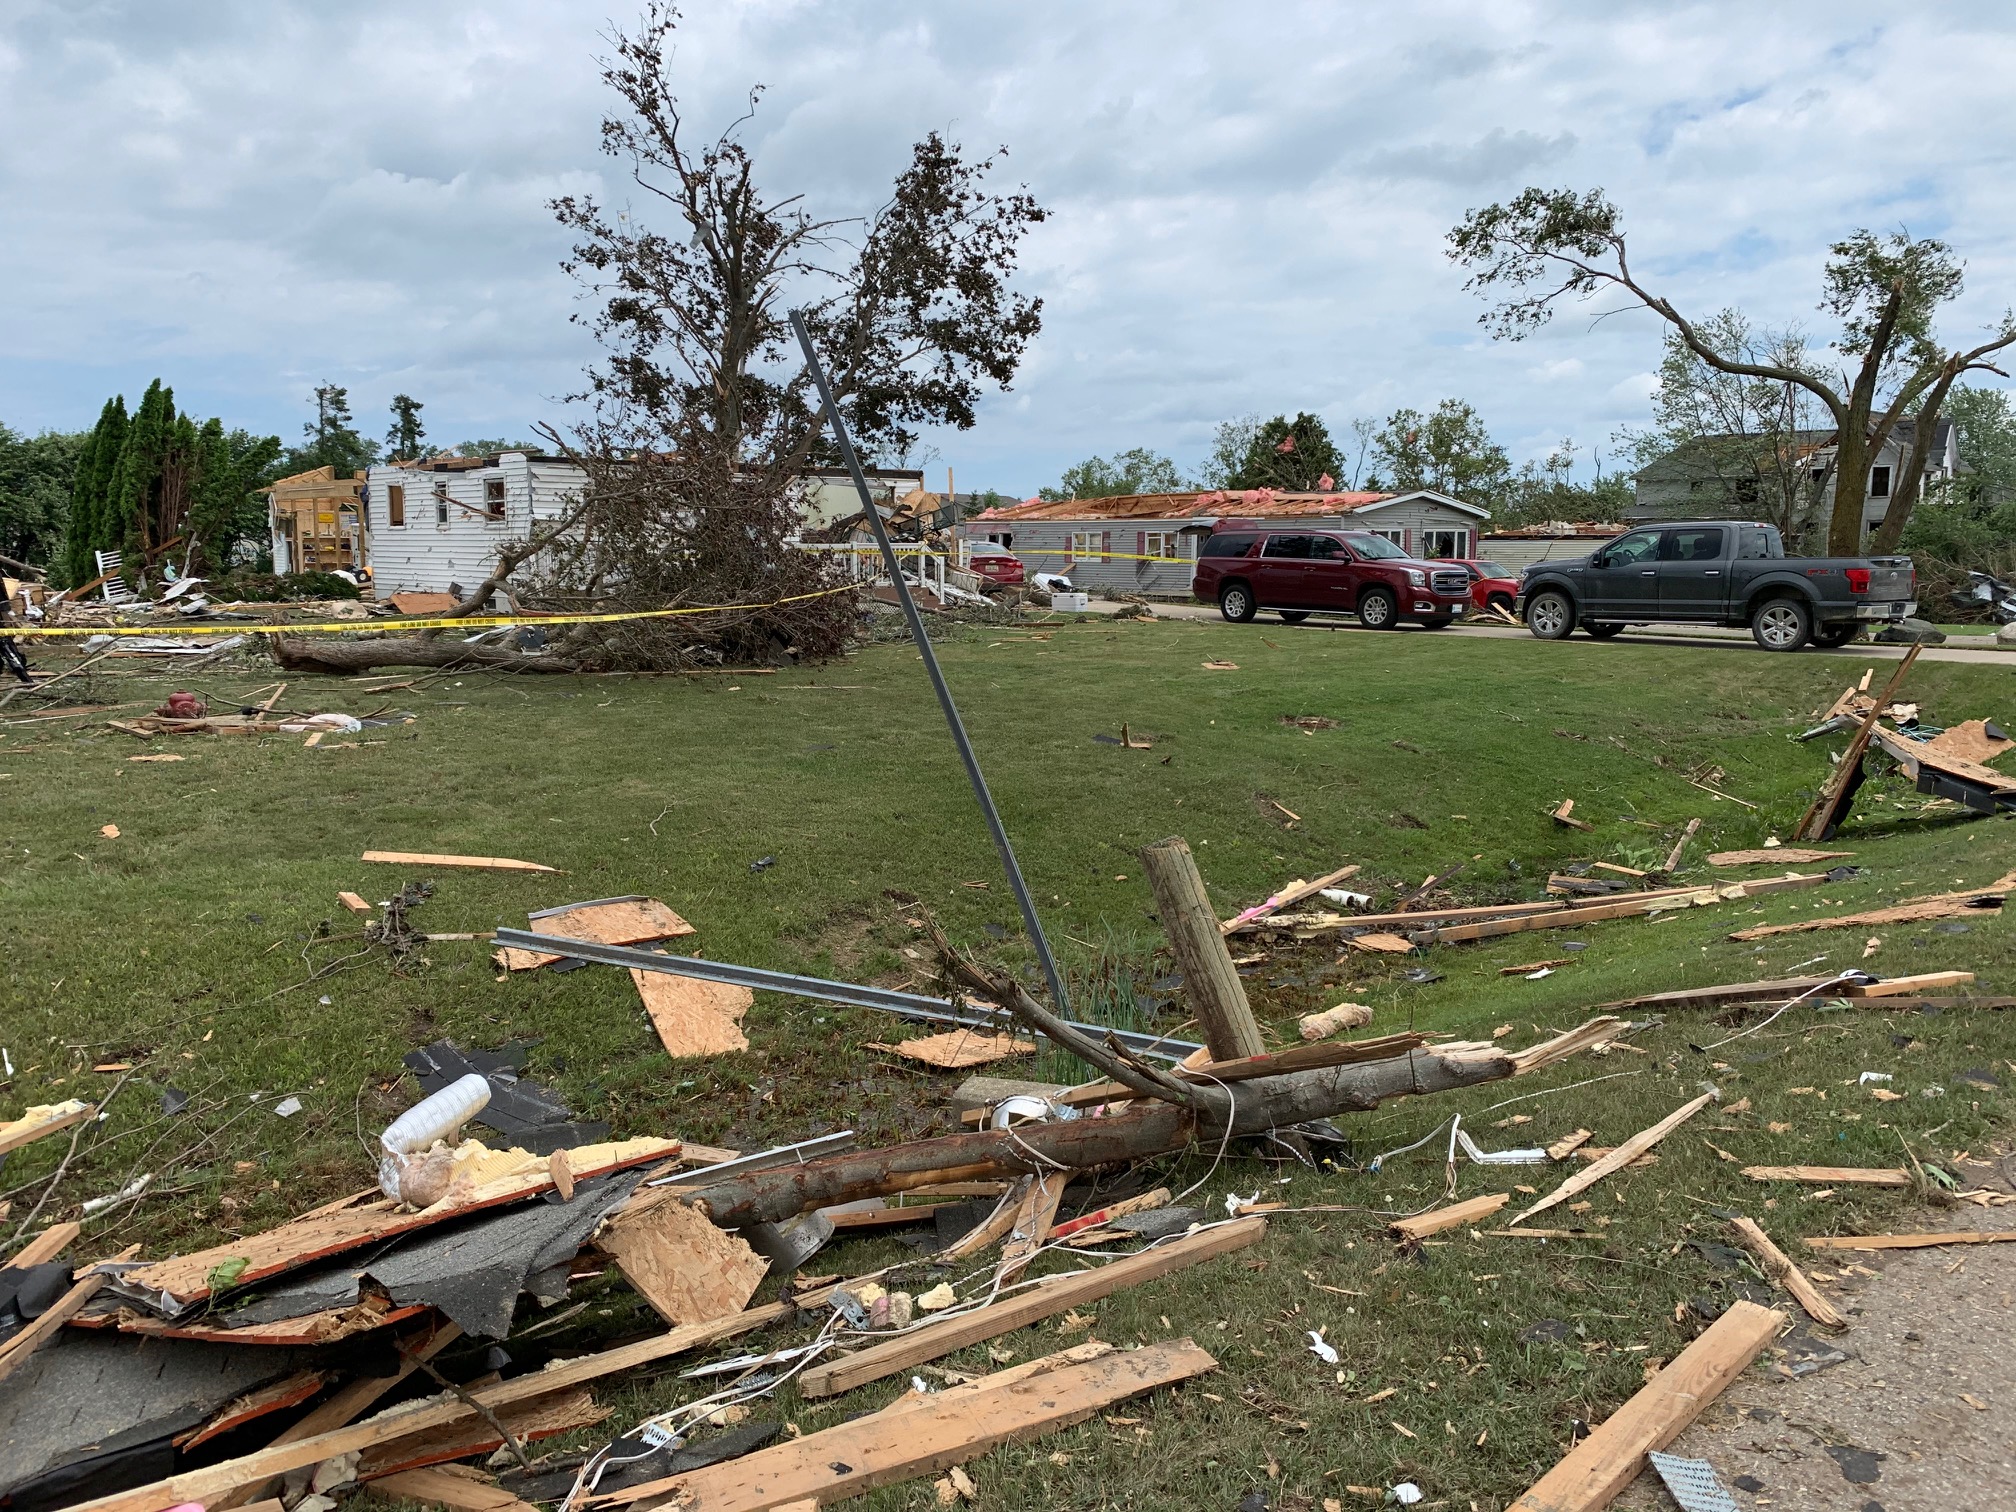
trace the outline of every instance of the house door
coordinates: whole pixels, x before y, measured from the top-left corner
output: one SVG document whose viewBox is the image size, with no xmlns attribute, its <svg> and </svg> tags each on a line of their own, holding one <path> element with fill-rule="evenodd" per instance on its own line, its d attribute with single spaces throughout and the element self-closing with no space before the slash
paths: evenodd
<svg viewBox="0 0 2016 1512">
<path fill-rule="evenodd" d="M 1648 619 L 1657 611 L 1657 564 L 1661 531 L 1649 529 L 1631 532 L 1615 540 L 1592 556 L 1590 567 L 1583 575 L 1586 619 Z"/>
</svg>

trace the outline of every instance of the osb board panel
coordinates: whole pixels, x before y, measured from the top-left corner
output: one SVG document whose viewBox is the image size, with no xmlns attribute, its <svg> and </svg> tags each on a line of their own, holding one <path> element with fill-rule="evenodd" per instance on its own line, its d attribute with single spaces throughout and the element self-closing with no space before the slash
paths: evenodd
<svg viewBox="0 0 2016 1512">
<path fill-rule="evenodd" d="M 542 1167 L 539 1172 L 475 1191 L 468 1199 L 414 1212 L 389 1211 L 377 1205 L 312 1214 L 269 1230 L 186 1256 L 176 1257 L 127 1273 L 131 1283 L 190 1303 L 210 1296 L 209 1276 L 221 1265 L 238 1258 L 248 1262 L 232 1284 L 246 1285 L 323 1258 L 504 1203 L 542 1194 L 554 1185 Z M 643 1139 L 571 1149 L 568 1162 L 577 1180 L 667 1158 L 680 1152 L 678 1141 Z"/>
<path fill-rule="evenodd" d="M 964 1069 L 1034 1052 L 1038 1048 L 1034 1042 L 1011 1034 L 962 1029 L 942 1034 L 903 1041 L 895 1044 L 869 1043 L 866 1048 L 884 1051 L 942 1069 Z"/>
<path fill-rule="evenodd" d="M 670 1325 L 701 1323 L 740 1312 L 767 1273 L 769 1263 L 740 1238 L 718 1228 L 690 1204 L 674 1201 L 658 1203 L 635 1216 L 621 1215 L 602 1233 L 597 1243 L 614 1260 L 628 1282 Z"/>
<path fill-rule="evenodd" d="M 237 1328 L 198 1324 L 181 1325 L 123 1308 L 114 1316 L 72 1320 L 78 1325 L 96 1327 L 116 1325 L 120 1332 L 232 1344 L 280 1346 L 310 1346 L 330 1343 L 403 1321 L 429 1309 L 421 1305 L 387 1309 L 366 1304 L 349 1308 L 331 1309 L 269 1323 Z"/>
<path fill-rule="evenodd" d="M 1925 744 L 1926 749 L 1936 751 L 1942 755 L 1978 764 L 1991 762 L 2011 749 L 2013 742 L 2006 737 L 1997 738 L 1987 732 L 1987 721 L 1976 719 L 1949 728 Z"/>
<path fill-rule="evenodd" d="M 692 925 L 656 898 L 589 904 L 542 916 L 531 923 L 534 932 L 583 941 L 619 946 L 639 945 L 696 933 Z M 527 970 L 559 961 L 563 956 L 507 947 L 495 953 L 500 964 L 513 971 Z"/>
<path fill-rule="evenodd" d="M 634 968 L 630 975 L 666 1052 L 674 1058 L 745 1051 L 749 1045 L 739 1023 L 754 1002 L 753 991 L 744 987 Z"/>
</svg>

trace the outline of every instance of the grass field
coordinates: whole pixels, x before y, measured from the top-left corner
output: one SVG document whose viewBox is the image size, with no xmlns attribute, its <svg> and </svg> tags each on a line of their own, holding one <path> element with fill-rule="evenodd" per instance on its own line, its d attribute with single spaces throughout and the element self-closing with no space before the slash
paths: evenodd
<svg viewBox="0 0 2016 1512">
<path fill-rule="evenodd" d="M 359 940 L 337 890 L 379 899 L 422 877 L 436 888 L 413 922 L 432 932 L 483 931 L 557 902 L 654 894 L 692 921 L 709 956 L 896 984 L 931 978 L 910 920 L 927 909 L 961 946 L 1029 971 L 1015 912 L 912 649 L 879 644 L 837 665 L 770 676 L 532 681 L 453 675 L 378 696 L 334 680 L 293 683 L 286 706 L 416 716 L 304 750 L 299 737 L 155 740 L 177 763 L 134 763 L 144 746 L 89 719 L 8 724 L 1 741 L 0 1036 L 14 1067 L 0 1110 L 106 1091 L 105 1063 L 136 1066 L 37 1222 L 154 1172 L 150 1193 L 91 1222 L 91 1253 L 138 1241 L 154 1256 L 258 1229 L 371 1180 L 370 1139 L 414 1095 L 399 1056 L 443 1034 L 469 1045 L 537 1038 L 530 1070 L 619 1134 L 660 1133 L 747 1149 L 847 1126 L 871 1143 L 954 1127 L 943 1100 L 956 1080 L 862 1048 L 901 1029 L 875 1012 L 763 997 L 749 1016 L 750 1052 L 705 1062 L 667 1060 L 622 974 L 599 968 L 498 979 L 483 942 L 437 942 L 403 974 Z M 1343 1119 L 1360 1159 L 1414 1141 L 1456 1111 L 1485 1146 L 1543 1143 L 1580 1126 L 1613 1145 L 1713 1083 L 1748 1113 L 1710 1112 L 1591 1196 L 1604 1239 L 1570 1245 L 1462 1237 L 1400 1256 L 1376 1213 L 1421 1208 L 1442 1190 L 1441 1158 L 1427 1149 L 1374 1176 L 1189 1157 L 1161 1174 L 1216 1206 L 1228 1192 L 1361 1210 L 1280 1218 L 1263 1246 L 1101 1303 L 1093 1335 L 1123 1343 L 1190 1333 L 1220 1357 L 1216 1377 L 972 1467 L 989 1507 L 1231 1507 L 1257 1487 L 1286 1509 L 1409 1478 L 1451 1506 L 1501 1507 L 1696 1329 L 1675 1305 L 1745 1282 L 1687 1243 L 1724 1240 L 1724 1212 L 1750 1212 L 1780 1239 L 1907 1221 L 1910 1194 L 1814 1196 L 1750 1184 L 1729 1161 L 1891 1165 L 1985 1149 L 2007 1112 L 2006 1094 L 1956 1080 L 1976 1068 L 2007 1082 L 2016 1044 L 2007 1016 L 1806 1009 L 1716 1051 L 1745 1021 L 1676 1016 L 1619 1051 L 1532 1078 Z M 1599 647 L 1168 622 L 953 631 L 940 651 L 1056 947 L 1083 993 L 1122 974 L 1142 986 L 1144 1022 L 1175 1029 L 1182 1008 L 1153 1004 L 1159 942 L 1137 848 L 1183 834 L 1225 913 L 1350 860 L 1379 897 L 1463 863 L 1449 891 L 1463 902 L 1537 897 L 1550 869 L 1580 859 L 1653 866 L 1690 817 L 1705 819 L 1681 877 L 1706 880 L 1705 853 L 1788 834 L 1826 766 L 1821 747 L 1786 740 L 1841 690 L 1843 659 L 1621 644 Z M 1727 941 L 1728 931 L 1986 882 L 2016 866 L 2016 830 L 2000 820 L 1958 820 L 1891 780 L 1870 783 L 1841 841 L 1864 874 L 1817 890 L 1586 928 L 1573 964 L 1538 982 L 1499 976 L 1500 966 L 1566 954 L 1556 933 L 1437 948 L 1416 962 L 1286 947 L 1248 975 L 1254 1006 L 1278 1036 L 1303 1012 L 1348 998 L 1375 1006 L 1375 1033 L 1413 1026 L 1528 1043 L 1623 995 L 1861 963 L 1888 974 L 1963 966 L 1990 992 L 2016 986 L 2016 949 L 2002 920 Z M 1907 690 L 1933 722 L 2012 716 L 2001 668 L 1922 663 Z M 587 1283 L 588 1313 L 540 1342 L 569 1353 L 650 1325 L 620 1285 Z M 414 873 L 358 862 L 365 848 L 525 857 L 563 874 Z M 60 1137 L 18 1152 L 0 1170 L 15 1229 L 63 1154 Z M 185 681 L 134 673 L 91 681 L 93 702 L 150 704 Z M 193 686 L 228 708 L 273 674 L 253 663 L 195 674 Z M 689 1389 L 669 1376 L 610 1389 L 614 1426 Z M 1459 1167 L 1458 1196 L 1556 1180 L 1544 1171 Z M 827 1406 L 776 1404 L 808 1431 L 894 1393 L 896 1381 Z M 909 1253 L 885 1240 L 829 1250 L 819 1268 L 853 1272 Z M 1021 1360 L 1084 1338 L 1046 1326 L 999 1342 Z M 863 1507 L 928 1506 L 921 1482 L 876 1493 Z M 1546 811 L 1571 796 L 1595 834 L 1555 826 Z M 1904 1101 L 1874 1101 L 1856 1076 L 1887 1070 Z M 1343 1358 L 1328 1368 L 1307 1347 L 1318 1327 Z M 1689 783 L 1705 769 L 1753 811 Z M 1100 743 L 1126 723 L 1151 751 Z M 1617 1076 L 1496 1110 L 1509 1097 Z M 1338 722 L 1309 734 L 1283 720 L 1310 714 Z M 161 1112 L 168 1087 L 190 1094 L 179 1116 Z M 984 1368 L 985 1347 L 942 1363 Z"/>
</svg>

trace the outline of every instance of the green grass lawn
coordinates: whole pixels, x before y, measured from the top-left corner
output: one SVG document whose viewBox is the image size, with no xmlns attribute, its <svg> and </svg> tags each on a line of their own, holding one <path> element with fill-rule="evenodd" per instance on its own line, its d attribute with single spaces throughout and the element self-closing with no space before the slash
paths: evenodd
<svg viewBox="0 0 2016 1512">
<path fill-rule="evenodd" d="M 913 649 L 879 644 L 840 664 L 764 677 L 515 680 L 455 675 L 378 696 L 337 680 L 294 680 L 287 706 L 418 716 L 305 750 L 298 736 L 134 740 L 86 719 L 1 730 L 0 1039 L 15 1066 L 0 1111 L 106 1091 L 120 1062 L 136 1069 L 37 1222 L 155 1172 L 154 1192 L 87 1224 L 91 1254 L 140 1241 L 153 1256 L 258 1229 L 371 1180 L 374 1133 L 415 1095 L 399 1056 L 443 1034 L 469 1046 L 537 1038 L 530 1070 L 620 1134 L 658 1133 L 749 1149 L 847 1126 L 869 1143 L 952 1129 L 949 1076 L 861 1048 L 904 1027 L 876 1013 L 764 996 L 750 1014 L 748 1054 L 671 1063 L 617 971 L 498 975 L 482 942 L 437 942 L 403 971 L 363 945 L 337 891 L 380 899 L 423 877 L 436 888 L 413 922 L 436 932 L 486 930 L 552 904 L 640 892 L 661 898 L 698 926 L 692 945 L 722 959 L 925 987 L 931 969 L 909 920 L 928 910 L 960 945 L 1029 972 L 1016 915 Z M 1344 1119 L 1360 1159 L 1415 1140 L 1456 1111 L 1486 1147 L 1543 1143 L 1581 1126 L 1614 1145 L 1712 1083 L 1748 1112 L 1708 1111 L 1663 1146 L 1658 1164 L 1611 1178 L 1590 1193 L 1602 1241 L 1558 1244 L 1461 1236 L 1400 1255 L 1375 1213 L 1428 1204 L 1444 1180 L 1432 1149 L 1368 1174 L 1277 1170 L 1242 1152 L 1165 1162 L 1173 1184 L 1365 1211 L 1281 1217 L 1263 1246 L 1100 1303 L 1094 1335 L 1120 1342 L 1190 1333 L 1220 1357 L 1217 1376 L 972 1467 L 990 1507 L 1227 1507 L 1258 1486 L 1287 1509 L 1410 1477 L 1452 1506 L 1500 1507 L 1563 1452 L 1572 1419 L 1599 1419 L 1699 1328 L 1675 1306 L 1740 1284 L 1687 1242 L 1723 1240 L 1724 1211 L 1753 1213 L 1790 1249 L 1801 1234 L 1915 1222 L 1907 1195 L 1813 1195 L 1753 1185 L 1728 1161 L 1892 1165 L 1989 1147 L 2007 1098 L 1956 1079 L 1978 1068 L 2007 1083 L 2016 1045 L 2007 1015 L 1804 1009 L 1717 1050 L 1746 1021 L 1689 1014 L 1540 1076 Z M 1164 622 L 953 631 L 940 651 L 1060 958 L 1095 1007 L 1122 974 L 1152 1000 L 1159 941 L 1136 850 L 1170 833 L 1186 836 L 1224 913 L 1351 860 L 1380 897 L 1462 863 L 1449 891 L 1465 903 L 1537 897 L 1550 870 L 1579 859 L 1653 866 L 1692 816 L 1706 821 L 1681 876 L 1706 881 L 1705 853 L 1788 835 L 1826 767 L 1822 748 L 1786 740 L 1840 692 L 1844 660 L 1622 643 L 1599 647 Z M 1991 993 L 2016 986 L 2016 950 L 2001 919 L 1727 941 L 1728 931 L 1986 882 L 2016 866 L 2016 828 L 1955 818 L 1893 779 L 1869 784 L 1841 841 L 1864 875 L 1817 889 L 1580 931 L 1514 936 L 1398 960 L 1287 946 L 1251 971 L 1248 990 L 1270 1033 L 1292 1039 L 1294 1015 L 1347 999 L 1375 1006 L 1374 1033 L 1417 1027 L 1527 1043 L 1630 994 L 1862 963 L 1888 974 L 1963 966 Z M 2014 717 L 2000 668 L 1921 663 L 1906 691 L 1934 722 Z M 93 677 L 94 702 L 150 701 L 189 685 L 228 708 L 273 674 L 249 662 L 221 671 Z M 563 874 L 425 873 L 358 862 L 366 848 L 524 857 Z M 649 1325 L 620 1285 L 588 1283 L 581 1332 L 554 1331 L 569 1353 Z M 60 1136 L 17 1153 L 0 1170 L 15 1228 L 64 1153 Z M 671 1376 L 609 1388 L 619 1425 L 690 1390 Z M 1458 1195 L 1555 1183 L 1557 1172 L 1461 1166 Z M 894 1394 L 895 1380 L 829 1405 L 777 1404 L 807 1431 Z M 832 1249 L 819 1268 L 853 1272 L 909 1253 L 887 1239 Z M 996 1346 L 1022 1360 L 1085 1338 L 1044 1325 Z M 1575 963 L 1538 982 L 1498 975 L 1502 965 L 1573 954 Z M 867 1497 L 868 1507 L 928 1506 L 928 1482 Z M 1880 1103 L 1855 1081 L 1888 1070 L 1905 1100 Z M 1560 828 L 1547 811 L 1571 796 L 1595 834 Z M 1609 1075 L 1614 1079 L 1497 1109 L 1507 1098 Z M 1143 1022 L 1174 1030 L 1183 1011 L 1147 1002 Z M 1327 1368 L 1307 1348 L 1316 1327 L 1343 1356 Z M 1152 750 L 1099 743 L 1126 723 Z M 1690 770 L 1750 805 L 1717 800 L 1688 780 Z M 1306 714 L 1338 721 L 1310 734 L 1283 721 Z M 168 1087 L 190 1094 L 184 1113 L 162 1114 Z M 306 1106 L 283 1121 L 269 1107 L 290 1093 Z M 942 1363 L 984 1369 L 985 1347 Z M 1523 1341 L 1545 1319 L 1566 1335 Z"/>
</svg>

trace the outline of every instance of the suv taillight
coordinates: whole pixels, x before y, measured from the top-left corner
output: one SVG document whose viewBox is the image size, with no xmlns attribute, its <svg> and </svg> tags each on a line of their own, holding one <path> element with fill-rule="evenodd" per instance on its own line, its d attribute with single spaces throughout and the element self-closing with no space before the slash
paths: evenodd
<svg viewBox="0 0 2016 1512">
<path fill-rule="evenodd" d="M 1856 594 L 1864 594 L 1869 592 L 1871 573 L 1869 568 L 1847 568 L 1845 574 L 1850 592 Z"/>
</svg>

